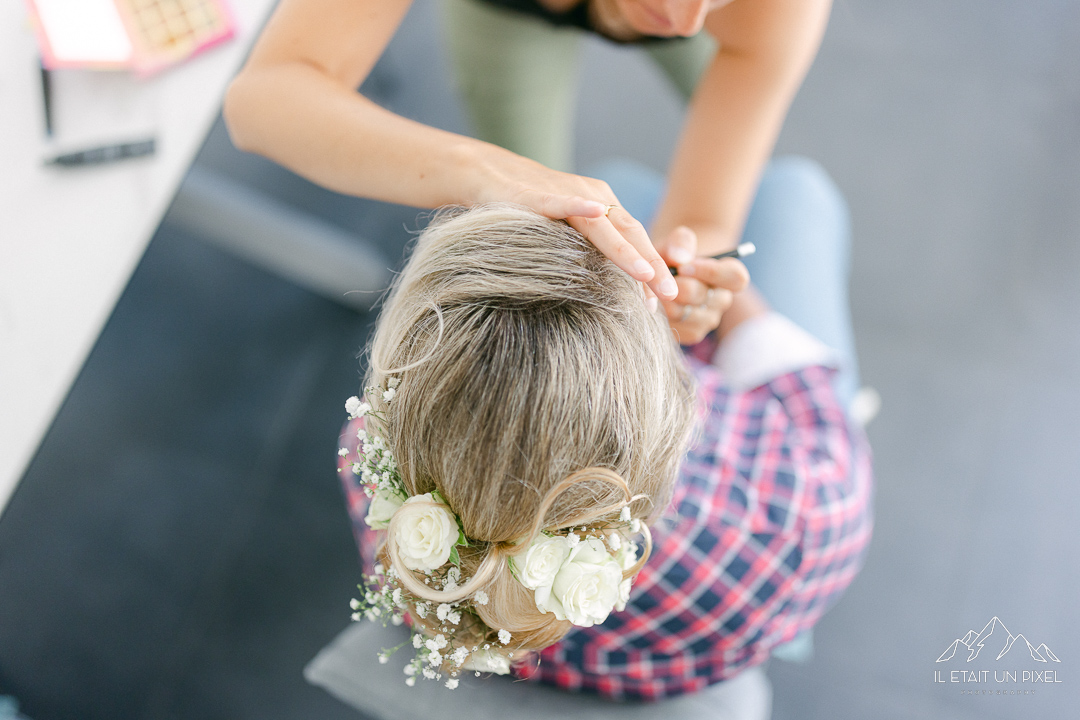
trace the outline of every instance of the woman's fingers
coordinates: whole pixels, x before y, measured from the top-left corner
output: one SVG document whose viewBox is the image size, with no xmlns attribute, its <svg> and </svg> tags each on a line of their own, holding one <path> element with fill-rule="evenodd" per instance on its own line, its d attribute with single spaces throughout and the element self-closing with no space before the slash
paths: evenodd
<svg viewBox="0 0 1080 720">
<path fill-rule="evenodd" d="M 706 317 L 715 319 L 718 323 L 719 318 L 730 306 L 734 298 L 734 292 L 721 288 L 709 288 L 699 285 L 684 293 L 682 289 L 684 280 L 680 276 L 678 280 L 681 288 L 679 297 L 675 302 L 664 302 L 664 311 L 670 321 L 674 323 L 685 322 L 691 317 L 701 319 Z M 698 315 L 691 315 L 697 311 Z M 684 303 L 684 297 L 688 298 Z"/>
<path fill-rule="evenodd" d="M 665 260 L 658 253 L 643 226 L 628 212 L 616 203 L 614 196 L 604 182 L 578 177 L 579 181 L 594 184 L 596 196 L 610 202 L 587 199 L 579 195 L 562 195 L 557 193 L 526 189 L 515 193 L 517 201 L 532 208 L 541 214 L 556 219 L 564 219 L 618 266 L 635 279 L 646 283 L 657 296 L 663 299 L 673 299 L 677 294 L 678 288 Z"/>
<path fill-rule="evenodd" d="M 594 200 L 588 200 L 579 196 L 569 196 L 550 193 L 536 193 L 536 197 L 533 203 L 528 203 L 532 208 L 543 215 L 555 219 L 567 219 L 571 217 L 579 217 L 596 218 L 604 216 L 608 209 L 608 205 Z"/>
<path fill-rule="evenodd" d="M 741 261 L 735 258 L 726 258 L 718 260 L 710 258 L 697 258 L 693 262 L 679 268 L 680 277 L 693 278 L 710 287 L 724 288 L 733 292 L 738 292 L 744 289 L 749 283 L 749 272 Z"/>
<path fill-rule="evenodd" d="M 567 221 L 619 267 L 635 279 L 644 282 L 660 299 L 674 299 L 678 292 L 678 287 L 665 262 L 653 246 L 644 227 L 625 210 L 618 206 L 613 206 L 604 217 L 593 218 L 579 217 L 568 217 Z"/>
<path fill-rule="evenodd" d="M 697 247 L 697 236 L 691 228 L 684 226 L 678 226 L 668 237 L 661 254 L 671 265 L 679 268 L 692 263 L 696 255 Z"/>
<path fill-rule="evenodd" d="M 719 325 L 723 313 L 730 307 L 734 299 L 734 293 L 742 290 L 749 282 L 749 273 L 740 261 L 730 258 L 719 260 L 708 258 L 699 258 L 679 266 L 677 282 L 679 293 L 675 302 L 664 302 L 664 310 L 674 333 L 681 344 L 693 344 L 700 341 Z M 664 254 L 670 259 L 674 250 L 669 245 Z M 671 238 L 671 243 L 679 245 L 676 232 Z"/>
</svg>

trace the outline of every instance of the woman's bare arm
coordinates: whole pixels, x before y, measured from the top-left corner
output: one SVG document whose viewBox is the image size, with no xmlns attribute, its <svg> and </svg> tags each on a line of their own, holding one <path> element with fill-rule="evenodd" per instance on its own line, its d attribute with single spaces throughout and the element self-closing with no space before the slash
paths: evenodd
<svg viewBox="0 0 1080 720">
<path fill-rule="evenodd" d="M 704 27 L 718 40 L 719 51 L 703 76 L 692 99 L 670 171 L 668 191 L 653 227 L 653 236 L 662 247 L 678 225 L 690 226 L 698 235 L 698 254 L 709 255 L 729 250 L 737 243 L 764 165 L 770 155 L 790 105 L 818 49 L 827 22 L 831 0 L 736 0 L 708 14 Z"/>
</svg>

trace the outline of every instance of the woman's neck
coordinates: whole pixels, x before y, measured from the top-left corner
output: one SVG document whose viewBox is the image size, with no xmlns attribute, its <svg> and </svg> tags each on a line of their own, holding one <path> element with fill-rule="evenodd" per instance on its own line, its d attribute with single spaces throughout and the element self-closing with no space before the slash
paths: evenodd
<svg viewBox="0 0 1080 720">
<path fill-rule="evenodd" d="M 612 39 L 625 42 L 641 39 L 641 34 L 633 29 L 623 18 L 616 5 L 614 0 L 535 0 L 544 8 L 555 13 L 564 13 L 584 3 L 588 4 L 589 18 L 596 28 L 604 35 Z"/>
<path fill-rule="evenodd" d="M 538 3 L 546 9 L 555 13 L 563 13 L 567 11 L 586 0 L 537 0 Z"/>
</svg>

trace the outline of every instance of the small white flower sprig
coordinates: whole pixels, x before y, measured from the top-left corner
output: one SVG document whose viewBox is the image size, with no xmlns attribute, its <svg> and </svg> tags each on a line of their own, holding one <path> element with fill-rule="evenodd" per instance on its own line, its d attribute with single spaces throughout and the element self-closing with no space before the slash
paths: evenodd
<svg viewBox="0 0 1080 720">
<path fill-rule="evenodd" d="M 378 655 L 380 664 L 386 664 L 391 656 L 409 644 L 415 649 L 414 658 L 403 667 L 406 686 L 414 686 L 418 677 L 441 682 L 446 675 L 445 685 L 449 690 L 458 687 L 460 674 L 466 670 L 499 674 L 509 674 L 510 666 L 506 657 L 493 650 L 493 641 L 467 646 L 454 644 L 458 629 L 481 621 L 470 608 L 463 608 L 460 603 L 435 603 L 415 597 L 401 588 L 393 568 L 384 569 L 380 563 L 374 567 L 375 574 L 364 578 L 371 590 L 364 590 L 363 600 L 352 599 L 353 621 L 365 619 L 385 624 L 401 625 L 409 605 L 422 620 L 434 615 L 441 631 L 429 636 L 414 629 L 409 640 L 395 647 L 381 650 Z M 451 566 L 441 584 L 452 590 L 460 578 L 460 571 Z M 498 633 L 498 642 L 504 645 L 511 643 L 511 634 L 501 629 Z M 483 590 L 474 594 L 474 602 L 485 604 L 489 601 Z M 436 583 L 429 577 L 428 582 Z"/>
<path fill-rule="evenodd" d="M 396 510 L 408 497 L 400 477 L 398 467 L 391 452 L 380 435 L 361 428 L 356 435 L 361 445 L 357 448 L 360 460 L 352 464 L 352 472 L 361 477 L 366 495 L 372 499 L 365 520 L 372 528 L 385 528 Z M 353 396 L 346 401 L 345 407 L 350 419 L 372 418 L 385 428 L 386 424 L 385 412 L 374 410 L 371 404 Z M 371 386 L 364 389 L 367 398 L 380 397 L 388 407 L 395 394 L 400 383 L 400 378 L 392 377 L 388 380 L 386 391 Z M 348 448 L 342 447 L 338 453 L 343 457 L 348 455 Z"/>
<path fill-rule="evenodd" d="M 371 498 L 365 522 L 374 529 L 388 529 L 393 521 L 396 545 L 403 564 L 410 570 L 423 573 L 425 584 L 442 591 L 452 591 L 468 580 L 461 578 L 459 546 L 469 546 L 460 521 L 438 491 L 409 497 L 390 449 L 380 435 L 362 428 L 358 433 L 360 460 L 352 465 L 352 472 L 361 476 L 366 494 Z M 493 650 L 493 641 L 478 643 L 471 647 L 455 645 L 453 640 L 462 628 L 485 627 L 473 610 L 462 602 L 434 603 L 408 593 L 394 569 L 378 564 L 373 575 L 365 577 L 366 587 L 360 586 L 364 599 L 352 599 L 353 621 L 367 620 L 401 625 L 409 608 L 422 620 L 435 621 L 441 631 L 430 637 L 414 629 L 408 642 L 379 652 L 379 662 L 385 664 L 396 651 L 410 643 L 417 652 L 404 669 L 407 686 L 415 685 L 417 677 L 441 681 L 447 673 L 445 686 L 450 689 L 457 688 L 461 670 L 506 674 L 510 671 L 508 658 Z M 370 403 L 351 396 L 345 404 L 350 418 L 370 417 L 386 428 L 385 411 L 375 411 Z M 365 387 L 366 398 L 380 397 L 388 408 L 401 381 L 392 376 L 384 389 Z M 482 590 L 473 594 L 471 602 L 482 605 L 490 601 Z M 509 631 L 499 630 L 497 642 L 506 646 L 512 640 Z M 338 453 L 345 457 L 349 450 L 343 447 Z"/>
</svg>

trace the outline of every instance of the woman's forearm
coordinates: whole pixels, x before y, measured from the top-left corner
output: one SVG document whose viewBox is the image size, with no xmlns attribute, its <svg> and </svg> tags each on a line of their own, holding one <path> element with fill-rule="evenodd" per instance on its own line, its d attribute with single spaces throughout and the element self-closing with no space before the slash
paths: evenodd
<svg viewBox="0 0 1080 720">
<path fill-rule="evenodd" d="M 719 51 L 695 91 L 670 170 L 668 192 L 653 227 L 653 236 L 661 243 L 677 225 L 686 225 L 698 232 L 698 254 L 709 255 L 729 250 L 737 243 L 764 165 L 772 151 L 790 104 L 817 51 L 828 16 L 829 0 L 737 0 L 709 17 L 707 28 L 718 38 Z"/>
<path fill-rule="evenodd" d="M 264 155 L 320 185 L 342 193 L 420 207 L 435 207 L 446 204 L 468 204 L 476 201 L 485 155 L 498 153 L 498 149 L 475 140 L 420 124 L 389 112 L 317 68 L 302 62 L 285 62 L 245 70 L 229 88 L 223 112 L 232 138 L 239 149 Z"/>
</svg>

